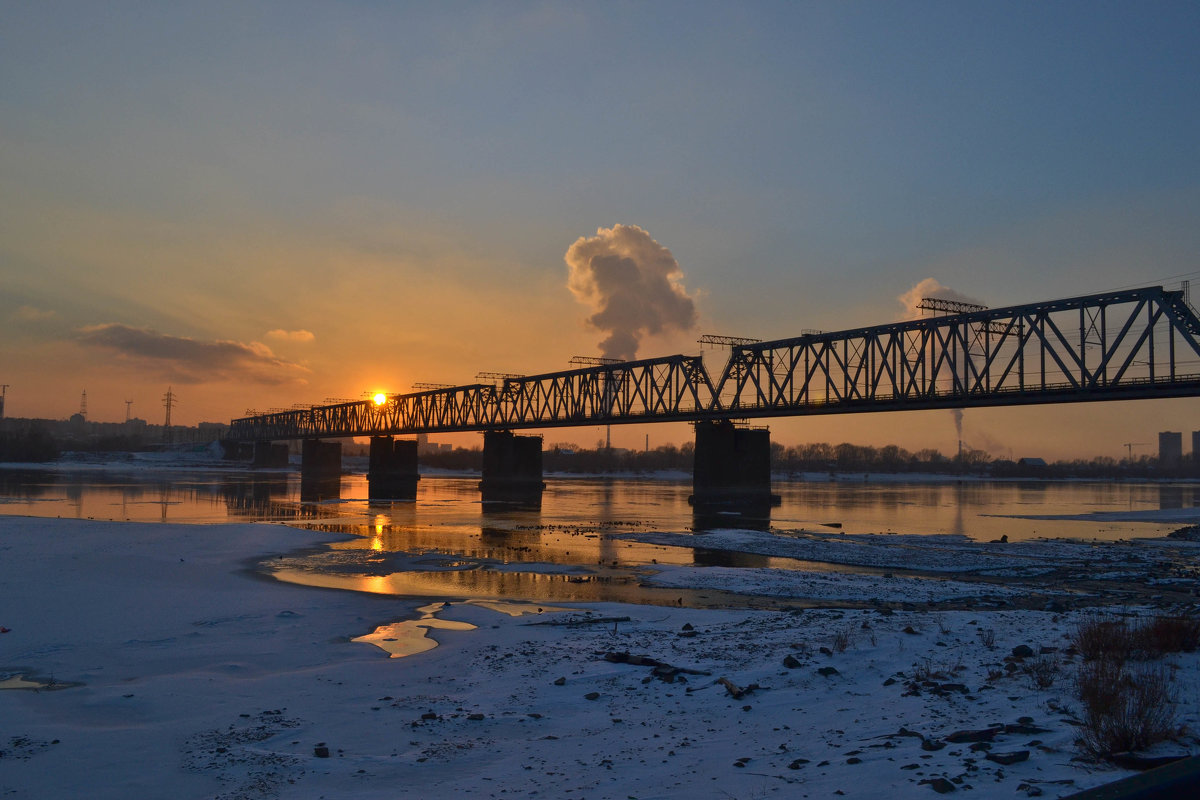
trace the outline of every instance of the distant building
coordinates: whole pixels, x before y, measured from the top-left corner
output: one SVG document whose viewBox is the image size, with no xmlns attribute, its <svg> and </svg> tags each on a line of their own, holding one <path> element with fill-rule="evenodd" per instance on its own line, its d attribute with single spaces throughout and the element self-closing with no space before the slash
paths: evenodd
<svg viewBox="0 0 1200 800">
<path fill-rule="evenodd" d="M 1182 460 L 1182 433 L 1167 431 L 1158 433 L 1159 451 L 1159 465 L 1164 466 L 1178 466 Z"/>
</svg>

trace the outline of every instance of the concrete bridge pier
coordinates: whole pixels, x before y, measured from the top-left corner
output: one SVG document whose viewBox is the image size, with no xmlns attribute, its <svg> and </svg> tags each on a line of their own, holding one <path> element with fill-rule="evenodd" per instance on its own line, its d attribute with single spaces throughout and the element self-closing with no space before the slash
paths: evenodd
<svg viewBox="0 0 1200 800">
<path fill-rule="evenodd" d="M 730 421 L 696 422 L 693 482 L 693 494 L 688 500 L 698 512 L 716 509 L 727 509 L 751 516 L 769 516 L 769 508 L 780 503 L 780 496 L 771 493 L 769 430 L 737 428 Z"/>
<path fill-rule="evenodd" d="M 308 439 L 303 442 L 301 464 L 301 500 L 307 502 L 312 502 L 340 497 L 341 460 L 342 446 L 340 442 L 328 442 L 315 439 Z"/>
<path fill-rule="evenodd" d="M 289 449 L 286 443 L 260 442 L 254 442 L 252 463 L 254 467 L 265 467 L 270 468 L 287 467 Z"/>
<path fill-rule="evenodd" d="M 370 443 L 370 456 L 368 476 L 368 499 L 415 500 L 418 480 L 418 457 L 417 442 L 410 440 L 397 440 L 390 436 L 372 436 Z"/>
<path fill-rule="evenodd" d="M 229 461 L 251 461 L 254 459 L 255 447 L 254 443 L 238 441 L 230 439 L 224 439 L 220 442 L 222 449 L 223 459 Z"/>
<path fill-rule="evenodd" d="M 484 435 L 484 440 L 481 490 L 483 503 L 513 503 L 526 507 L 539 507 L 544 486 L 542 468 L 542 436 L 518 436 L 509 431 L 487 431 Z"/>
</svg>

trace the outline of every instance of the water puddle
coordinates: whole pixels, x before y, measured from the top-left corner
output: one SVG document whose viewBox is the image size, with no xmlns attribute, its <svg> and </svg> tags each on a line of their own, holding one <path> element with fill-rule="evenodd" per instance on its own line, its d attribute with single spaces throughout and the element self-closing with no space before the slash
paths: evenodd
<svg viewBox="0 0 1200 800">
<path fill-rule="evenodd" d="M 42 680 L 32 679 L 31 675 L 24 673 L 0 673 L 0 690 L 42 690 L 53 691 L 83 685 L 75 682 L 60 682 L 53 679 Z"/>
<path fill-rule="evenodd" d="M 431 629 L 465 631 L 478 629 L 476 625 L 464 622 L 440 619 L 436 615 L 455 604 L 446 601 L 423 606 L 416 609 L 422 616 L 418 619 L 401 621 L 377 627 L 372 633 L 351 639 L 351 641 L 372 644 L 388 652 L 391 658 L 400 658 L 418 654 L 436 648 L 439 643 L 429 635 Z M 536 613 L 566 611 L 571 609 L 540 606 L 534 604 L 511 601 L 489 600 L 466 600 L 458 605 L 473 605 L 515 617 Z"/>
</svg>

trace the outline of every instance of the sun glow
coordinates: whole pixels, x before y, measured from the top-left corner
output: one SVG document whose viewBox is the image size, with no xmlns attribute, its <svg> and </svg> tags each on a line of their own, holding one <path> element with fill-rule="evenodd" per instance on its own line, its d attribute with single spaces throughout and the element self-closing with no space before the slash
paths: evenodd
<svg viewBox="0 0 1200 800">
<path fill-rule="evenodd" d="M 383 392 L 377 393 L 373 396 L 373 400 L 376 405 L 380 406 L 384 405 L 387 401 L 387 397 Z"/>
</svg>

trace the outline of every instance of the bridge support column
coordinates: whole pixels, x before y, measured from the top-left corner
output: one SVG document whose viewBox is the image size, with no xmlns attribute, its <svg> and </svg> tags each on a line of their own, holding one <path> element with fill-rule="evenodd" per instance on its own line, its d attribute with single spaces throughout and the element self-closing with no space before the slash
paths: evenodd
<svg viewBox="0 0 1200 800">
<path fill-rule="evenodd" d="M 769 512 L 770 506 L 780 503 L 780 497 L 771 493 L 769 431 L 738 428 L 728 421 L 698 422 L 695 427 L 693 494 L 689 500 L 695 508 L 731 507 L 744 513 Z"/>
<path fill-rule="evenodd" d="M 368 496 L 370 500 L 380 499 L 415 500 L 418 480 L 418 459 L 417 442 L 409 440 L 396 440 L 389 436 L 377 436 L 371 438 L 368 478 Z"/>
<path fill-rule="evenodd" d="M 255 442 L 253 452 L 253 467 L 288 467 L 288 445 L 269 442 Z"/>
<path fill-rule="evenodd" d="M 542 436 L 518 436 L 509 431 L 489 431 L 484 434 L 482 477 L 480 485 L 483 503 L 504 502 L 540 506 L 541 495 L 545 485 L 542 478 Z"/>
<path fill-rule="evenodd" d="M 301 497 L 303 501 L 316 501 L 335 498 L 340 495 L 341 460 L 342 446 L 340 442 L 329 442 L 312 439 L 303 441 L 301 467 Z"/>
<path fill-rule="evenodd" d="M 223 459 L 229 461 L 252 461 L 254 457 L 255 447 L 254 443 L 240 441 L 229 439 L 224 439 L 220 442 L 222 449 Z"/>
</svg>

